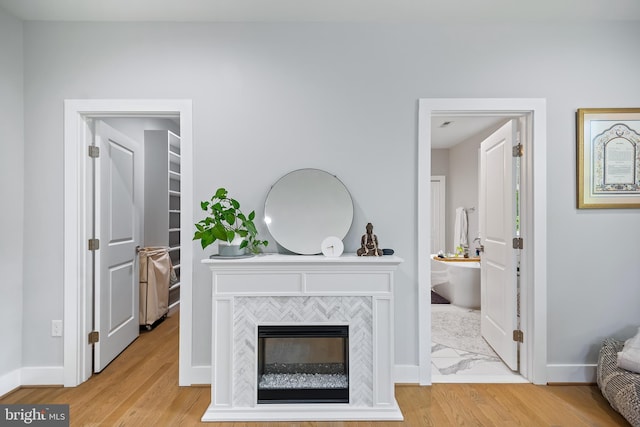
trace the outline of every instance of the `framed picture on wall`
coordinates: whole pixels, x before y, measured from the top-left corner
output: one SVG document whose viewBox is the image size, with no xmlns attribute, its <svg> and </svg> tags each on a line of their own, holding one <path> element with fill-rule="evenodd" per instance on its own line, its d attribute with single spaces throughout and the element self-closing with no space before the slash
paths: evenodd
<svg viewBox="0 0 640 427">
<path fill-rule="evenodd" d="M 601 208 L 640 208 L 640 108 L 603 109 L 602 108 L 577 109 L 577 205 L 578 209 Z"/>
</svg>

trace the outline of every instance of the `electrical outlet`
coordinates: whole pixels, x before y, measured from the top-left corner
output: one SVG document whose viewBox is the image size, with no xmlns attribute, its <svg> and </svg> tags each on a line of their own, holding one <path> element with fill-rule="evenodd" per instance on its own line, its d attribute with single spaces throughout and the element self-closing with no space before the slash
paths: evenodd
<svg viewBox="0 0 640 427">
<path fill-rule="evenodd" d="M 51 327 L 51 335 L 54 337 L 60 337 L 62 336 L 63 330 L 62 320 L 52 320 Z"/>
</svg>

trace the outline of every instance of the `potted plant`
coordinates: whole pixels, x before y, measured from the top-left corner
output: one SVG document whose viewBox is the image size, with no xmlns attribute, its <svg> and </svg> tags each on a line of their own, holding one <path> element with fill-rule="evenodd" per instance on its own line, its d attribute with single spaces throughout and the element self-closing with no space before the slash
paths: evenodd
<svg viewBox="0 0 640 427">
<path fill-rule="evenodd" d="M 219 240 L 219 255 L 226 256 L 239 256 L 244 254 L 247 248 L 254 254 L 261 252 L 261 246 L 267 247 L 269 241 L 257 239 L 257 230 L 253 221 L 255 217 L 255 211 L 251 211 L 247 217 L 240 209 L 240 202 L 228 196 L 228 191 L 224 188 L 219 188 L 210 200 L 201 202 L 201 209 L 208 213 L 205 218 L 195 224 L 196 231 L 192 240 L 200 240 L 203 249 Z"/>
</svg>

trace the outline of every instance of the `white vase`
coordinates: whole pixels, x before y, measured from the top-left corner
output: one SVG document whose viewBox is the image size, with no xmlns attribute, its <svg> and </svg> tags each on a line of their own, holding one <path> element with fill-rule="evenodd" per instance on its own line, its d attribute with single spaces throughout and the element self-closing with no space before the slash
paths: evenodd
<svg viewBox="0 0 640 427">
<path fill-rule="evenodd" d="M 223 241 L 219 241 L 218 248 L 219 256 L 229 257 L 236 256 L 240 256 L 245 255 L 246 248 L 240 249 L 240 245 L 244 239 L 240 236 L 236 236 L 232 242 Z"/>
</svg>

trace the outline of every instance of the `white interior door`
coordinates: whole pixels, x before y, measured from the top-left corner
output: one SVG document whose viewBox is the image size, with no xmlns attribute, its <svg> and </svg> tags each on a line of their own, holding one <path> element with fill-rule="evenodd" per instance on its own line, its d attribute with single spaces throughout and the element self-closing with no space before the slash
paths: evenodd
<svg viewBox="0 0 640 427">
<path fill-rule="evenodd" d="M 100 149 L 100 155 L 96 163 L 95 208 L 95 224 L 96 236 L 100 242 L 100 247 L 95 254 L 95 283 L 94 330 L 99 331 L 99 339 L 94 348 L 94 372 L 99 372 L 103 369 L 139 335 L 139 286 L 138 265 L 136 249 L 140 244 L 142 219 L 141 215 L 143 190 L 143 155 L 141 147 L 136 142 L 100 121 L 96 121 L 95 134 L 95 143 Z"/>
<path fill-rule="evenodd" d="M 445 186 L 445 176 L 432 176 L 431 181 L 431 254 L 436 254 L 439 250 L 446 251 L 445 234 L 446 227 L 445 210 L 445 201 L 446 197 Z"/>
<path fill-rule="evenodd" d="M 513 339 L 513 332 L 517 327 L 517 272 L 516 267 L 517 257 L 512 242 L 515 226 L 515 207 L 512 148 L 516 139 L 517 124 L 513 119 L 481 143 L 480 158 L 479 232 L 484 251 L 481 257 L 481 334 L 506 364 L 513 370 L 517 370 L 517 344 Z"/>
</svg>

